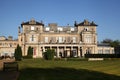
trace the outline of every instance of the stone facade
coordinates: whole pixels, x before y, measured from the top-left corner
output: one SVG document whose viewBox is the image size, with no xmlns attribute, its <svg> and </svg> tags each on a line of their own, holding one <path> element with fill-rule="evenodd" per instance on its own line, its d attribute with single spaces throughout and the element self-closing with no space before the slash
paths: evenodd
<svg viewBox="0 0 120 80">
<path fill-rule="evenodd" d="M 33 19 L 27 22 L 23 22 L 21 25 L 21 27 L 18 27 L 18 40 L 13 40 L 11 35 L 7 38 L 3 36 L 0 36 L 0 56 L 8 56 L 6 55 L 13 56 L 14 54 L 15 49 L 17 46 L 18 43 L 21 46 L 22 50 L 23 56 L 26 56 L 27 54 L 28 48 L 29 46 L 33 47 L 33 57 L 36 58 L 42 58 L 43 56 L 43 54 L 48 48 L 55 49 L 55 57 L 84 57 L 84 54 L 103 54 L 107 53 L 111 54 L 114 53 L 114 48 L 109 46 L 102 45 L 102 46 L 97 44 L 97 32 L 96 30 L 97 26 L 94 22 L 90 22 L 86 20 L 80 23 L 75 22 L 74 25 L 75 26 L 66 25 L 68 26 L 58 26 L 57 23 L 51 23 L 47 25 L 49 26 L 44 26 L 43 22 L 38 22 Z"/>
<path fill-rule="evenodd" d="M 17 47 L 18 41 L 19 40 L 14 40 L 13 41 L 12 36 L 10 36 L 7 38 L 4 36 L 0 36 L 0 56 L 6 56 L 13 57 L 14 55 L 15 48 Z"/>
<path fill-rule="evenodd" d="M 29 46 L 33 47 L 33 56 L 34 58 L 43 57 L 43 51 L 44 53 L 46 49 L 51 48 L 55 49 L 56 55 L 55 53 L 55 57 L 83 57 L 85 53 L 90 54 L 97 54 L 99 49 L 100 52 L 100 49 L 105 49 L 110 50 L 110 54 L 113 53 L 114 48 L 110 47 L 105 48 L 107 47 L 102 48 L 98 46 L 97 45 L 97 33 L 96 29 L 97 25 L 93 22 L 90 22 L 86 20 L 82 21 L 84 22 L 79 23 L 75 22 L 74 26 L 68 26 L 70 25 L 64 26 L 59 26 L 55 23 L 48 24 L 48 26 L 44 26 L 43 22 L 38 22 L 33 19 L 27 22 L 23 22 L 21 25 L 22 26 L 18 28 L 18 42 L 19 44 L 22 48 L 23 56 L 27 55 L 27 51 Z"/>
<path fill-rule="evenodd" d="M 114 50 L 114 48 L 112 46 L 111 48 L 109 44 L 104 44 L 106 43 L 102 44 L 98 44 L 98 54 L 110 54 L 111 52 L 111 54 L 115 53 Z"/>
</svg>

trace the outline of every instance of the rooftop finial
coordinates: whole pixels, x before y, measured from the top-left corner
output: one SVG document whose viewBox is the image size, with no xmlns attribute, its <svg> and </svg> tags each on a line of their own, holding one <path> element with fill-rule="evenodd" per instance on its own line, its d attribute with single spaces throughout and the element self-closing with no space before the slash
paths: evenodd
<svg viewBox="0 0 120 80">
<path fill-rule="evenodd" d="M 36 24 L 36 22 L 34 18 L 32 18 L 29 22 L 29 24 Z"/>
<path fill-rule="evenodd" d="M 34 17 L 33 19 L 32 17 L 31 21 L 35 21 Z"/>
<path fill-rule="evenodd" d="M 90 25 L 89 21 L 86 19 L 84 21 L 84 25 Z"/>
<path fill-rule="evenodd" d="M 18 26 L 18 33 L 21 33 L 20 28 L 20 26 Z"/>
<path fill-rule="evenodd" d="M 74 26 L 77 26 L 77 21 L 74 21 Z"/>
</svg>

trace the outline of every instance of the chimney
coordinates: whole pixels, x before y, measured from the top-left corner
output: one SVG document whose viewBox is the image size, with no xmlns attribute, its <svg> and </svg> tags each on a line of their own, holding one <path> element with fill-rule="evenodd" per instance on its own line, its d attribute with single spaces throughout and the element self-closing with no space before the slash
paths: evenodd
<svg viewBox="0 0 120 80">
<path fill-rule="evenodd" d="M 8 40 L 13 40 L 13 37 L 12 36 L 8 36 Z"/>
</svg>

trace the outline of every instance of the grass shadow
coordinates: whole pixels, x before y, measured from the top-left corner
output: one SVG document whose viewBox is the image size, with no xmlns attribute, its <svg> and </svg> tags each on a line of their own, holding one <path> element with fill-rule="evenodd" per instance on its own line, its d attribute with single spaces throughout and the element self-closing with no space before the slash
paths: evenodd
<svg viewBox="0 0 120 80">
<path fill-rule="evenodd" d="M 94 71 L 92 71 L 84 69 L 79 69 L 79 70 L 71 68 L 65 68 L 58 67 L 54 68 L 27 68 L 20 71 L 20 75 L 18 80 L 120 80 L 120 76 L 117 76 L 103 73 Z"/>
</svg>

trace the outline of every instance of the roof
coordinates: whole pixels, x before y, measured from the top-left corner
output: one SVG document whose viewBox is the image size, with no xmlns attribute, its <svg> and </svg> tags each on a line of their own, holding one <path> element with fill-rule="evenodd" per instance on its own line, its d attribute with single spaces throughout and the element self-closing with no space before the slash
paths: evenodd
<svg viewBox="0 0 120 80">
<path fill-rule="evenodd" d="M 98 47 L 110 47 L 110 44 L 106 43 L 102 43 L 98 44 Z"/>
<path fill-rule="evenodd" d="M 0 40 L 6 40 L 6 37 L 4 36 L 0 36 Z"/>
<path fill-rule="evenodd" d="M 94 21 L 90 22 L 88 20 L 84 20 L 84 21 L 78 24 L 75 22 L 75 26 L 99 26 L 93 22 Z"/>
<path fill-rule="evenodd" d="M 40 25 L 44 26 L 44 25 L 41 20 L 41 22 L 38 22 L 33 19 L 31 19 L 31 20 L 27 22 L 23 22 L 21 25 L 21 26 L 26 25 Z"/>
</svg>

